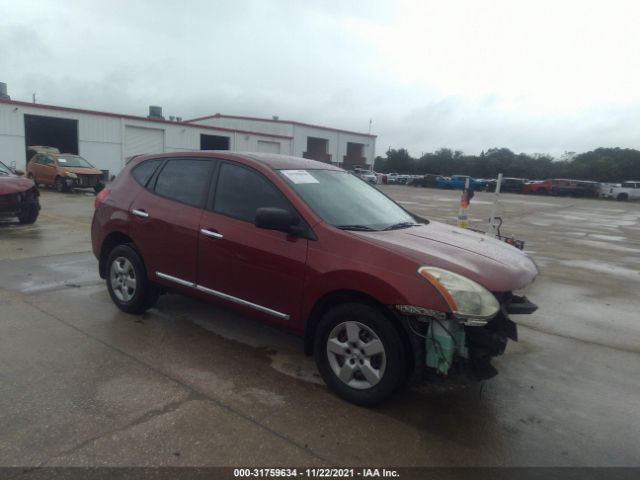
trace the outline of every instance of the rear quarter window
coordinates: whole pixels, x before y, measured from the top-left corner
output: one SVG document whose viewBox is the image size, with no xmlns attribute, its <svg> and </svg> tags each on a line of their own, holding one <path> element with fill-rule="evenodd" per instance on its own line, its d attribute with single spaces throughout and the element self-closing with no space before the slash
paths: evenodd
<svg viewBox="0 0 640 480">
<path fill-rule="evenodd" d="M 206 159 L 201 160 L 195 159 L 170 159 L 164 166 L 158 175 L 156 180 L 154 189 L 155 193 L 172 200 L 196 207 L 203 207 L 208 190 L 213 164 L 210 160 Z"/>
<path fill-rule="evenodd" d="M 131 174 L 136 181 L 142 186 L 146 187 L 150 179 L 160 165 L 164 159 L 154 159 L 141 162 L 141 163 L 133 168 Z"/>
</svg>

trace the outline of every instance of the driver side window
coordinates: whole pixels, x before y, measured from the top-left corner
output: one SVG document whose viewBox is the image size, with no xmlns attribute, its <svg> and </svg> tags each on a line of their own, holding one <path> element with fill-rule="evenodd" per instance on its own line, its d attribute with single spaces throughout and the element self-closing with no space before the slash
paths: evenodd
<svg viewBox="0 0 640 480">
<path fill-rule="evenodd" d="M 287 200 L 278 189 L 260 174 L 248 168 L 228 163 L 222 163 L 215 192 L 214 211 L 241 220 L 254 223 L 257 209 L 264 207 L 272 207 L 281 208 L 296 213 Z"/>
</svg>

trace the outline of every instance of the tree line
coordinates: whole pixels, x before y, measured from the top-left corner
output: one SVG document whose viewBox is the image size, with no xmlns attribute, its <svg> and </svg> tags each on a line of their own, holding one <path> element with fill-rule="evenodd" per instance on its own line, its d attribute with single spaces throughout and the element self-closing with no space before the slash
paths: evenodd
<svg viewBox="0 0 640 480">
<path fill-rule="evenodd" d="M 605 182 L 620 182 L 626 180 L 640 180 L 640 151 L 633 149 L 609 148 L 599 148 L 592 151 L 581 153 L 567 152 L 557 159 L 549 155 L 521 153 L 517 154 L 506 148 L 492 148 L 477 155 L 465 155 L 462 151 L 443 148 L 431 153 L 424 154 L 418 158 L 413 158 L 405 148 L 388 150 L 385 157 L 377 156 L 374 165 L 374 171 L 385 173 L 396 172 L 402 174 L 436 174 L 448 176 L 455 174 L 468 175 L 477 178 L 496 178 L 499 172 L 505 176 L 532 179 L 567 178 Z"/>
</svg>

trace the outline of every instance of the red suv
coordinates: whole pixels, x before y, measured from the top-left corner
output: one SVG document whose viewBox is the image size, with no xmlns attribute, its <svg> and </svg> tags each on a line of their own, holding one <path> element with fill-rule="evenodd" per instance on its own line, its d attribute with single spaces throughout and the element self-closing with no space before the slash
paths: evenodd
<svg viewBox="0 0 640 480">
<path fill-rule="evenodd" d="M 322 378 L 338 395 L 356 404 L 371 405 L 384 400 L 408 381 L 456 382 L 489 378 L 497 373 L 490 363 L 492 357 L 503 353 L 508 338 L 517 339 L 516 327 L 508 313 L 529 313 L 537 308 L 524 297 L 512 294 L 532 283 L 539 270 L 528 255 L 498 240 L 414 215 L 359 178 L 329 164 L 289 156 L 211 151 L 134 157 L 109 187 L 98 195 L 92 226 L 92 242 L 101 277 L 105 278 L 111 299 L 122 311 L 138 314 L 153 306 L 160 294 L 169 290 L 224 304 L 256 315 L 264 321 L 304 336 L 306 352 L 314 355 Z"/>
</svg>

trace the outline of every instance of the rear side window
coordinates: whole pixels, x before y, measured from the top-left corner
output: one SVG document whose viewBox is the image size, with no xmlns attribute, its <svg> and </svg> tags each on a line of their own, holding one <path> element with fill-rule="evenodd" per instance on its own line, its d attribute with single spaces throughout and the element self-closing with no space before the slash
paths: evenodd
<svg viewBox="0 0 640 480">
<path fill-rule="evenodd" d="M 269 207 L 281 208 L 295 213 L 287 200 L 280 191 L 261 175 L 253 170 L 224 162 L 221 168 L 216 188 L 214 210 L 219 213 L 242 220 L 253 223 L 258 208 Z"/>
<path fill-rule="evenodd" d="M 210 160 L 182 159 L 172 159 L 167 162 L 159 174 L 157 178 L 154 191 L 157 194 L 176 201 L 197 207 L 202 207 L 204 204 L 213 164 Z"/>
<path fill-rule="evenodd" d="M 163 159 L 154 159 L 141 162 L 138 166 L 134 167 L 131 173 L 134 178 L 137 182 L 143 186 L 146 186 L 149 180 L 152 176 L 161 163 L 162 163 Z"/>
</svg>

